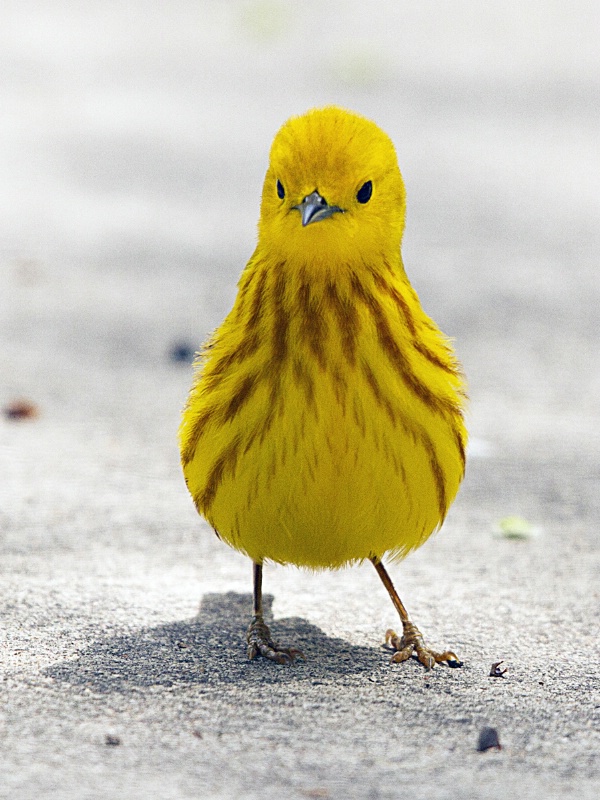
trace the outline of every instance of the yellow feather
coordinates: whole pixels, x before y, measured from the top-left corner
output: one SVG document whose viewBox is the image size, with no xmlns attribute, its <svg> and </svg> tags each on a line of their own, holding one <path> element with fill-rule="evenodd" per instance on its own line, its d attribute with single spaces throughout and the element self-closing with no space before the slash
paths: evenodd
<svg viewBox="0 0 600 800">
<path fill-rule="evenodd" d="M 465 383 L 449 342 L 424 312 L 405 274 L 399 250 L 405 221 L 405 191 L 392 142 L 372 121 L 336 107 L 325 107 L 287 121 L 274 139 L 263 191 L 257 248 L 241 276 L 235 306 L 203 350 L 179 432 L 185 478 L 197 507 L 224 540 L 259 563 L 265 559 L 315 568 L 334 567 L 387 553 L 401 557 L 424 542 L 441 523 L 463 477 L 466 434 L 463 422 Z M 298 205 L 314 191 L 341 212 L 303 227 Z M 372 183 L 372 198 L 361 204 L 356 195 L 368 180 Z M 278 181 L 286 195 L 278 195 Z"/>
</svg>

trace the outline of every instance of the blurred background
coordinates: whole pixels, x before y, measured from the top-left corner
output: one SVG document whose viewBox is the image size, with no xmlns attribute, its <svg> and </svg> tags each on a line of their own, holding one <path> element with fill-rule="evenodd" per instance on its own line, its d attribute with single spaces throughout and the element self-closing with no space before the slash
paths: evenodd
<svg viewBox="0 0 600 800">
<path fill-rule="evenodd" d="M 238 275 L 253 251 L 261 187 L 273 134 L 289 116 L 329 102 L 346 106 L 373 118 L 395 141 L 408 192 L 408 219 L 404 242 L 405 267 L 427 310 L 454 339 L 470 381 L 472 456 L 534 459 L 595 457 L 599 443 L 600 383 L 596 353 L 600 341 L 599 210 L 600 5 L 592 0 L 513 0 L 493 5 L 467 0 L 440 3 L 262 0 L 139 1 L 3 0 L 0 17 L 0 402 L 5 410 L 20 397 L 35 405 L 36 425 L 16 433 L 11 420 L 0 425 L 0 440 L 7 477 L 4 502 L 22 519 L 28 512 L 22 501 L 29 491 L 38 516 L 50 500 L 63 509 L 70 478 L 89 474 L 94 501 L 111 482 L 121 490 L 138 470 L 141 490 L 153 474 L 168 506 L 175 484 L 187 504 L 177 462 L 175 431 L 191 377 L 186 351 L 195 349 L 232 305 Z"/>
</svg>

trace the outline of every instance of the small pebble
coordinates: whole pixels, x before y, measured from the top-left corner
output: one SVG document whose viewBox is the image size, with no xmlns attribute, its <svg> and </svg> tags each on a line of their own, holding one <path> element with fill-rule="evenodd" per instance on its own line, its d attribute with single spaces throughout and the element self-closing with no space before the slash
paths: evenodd
<svg viewBox="0 0 600 800">
<path fill-rule="evenodd" d="M 507 672 L 508 668 L 500 669 L 500 665 L 504 663 L 502 660 L 501 661 L 492 663 L 490 670 L 489 677 L 503 677 L 506 672 Z"/>
<path fill-rule="evenodd" d="M 175 363 L 190 363 L 193 361 L 195 353 L 195 348 L 187 342 L 180 341 L 173 344 L 169 351 L 169 360 Z"/>
<path fill-rule="evenodd" d="M 20 399 L 10 402 L 3 410 L 4 416 L 9 419 L 14 420 L 18 420 L 33 419 L 37 417 L 39 413 L 37 406 L 28 400 Z"/>
<path fill-rule="evenodd" d="M 477 745 L 477 750 L 480 752 L 484 752 L 492 748 L 495 748 L 501 751 L 501 746 L 499 740 L 497 729 L 490 727 L 484 727 L 480 732 Z"/>
<path fill-rule="evenodd" d="M 519 516 L 509 516 L 500 520 L 498 524 L 500 535 L 508 539 L 528 539 L 535 535 L 536 531 L 529 521 Z"/>
</svg>

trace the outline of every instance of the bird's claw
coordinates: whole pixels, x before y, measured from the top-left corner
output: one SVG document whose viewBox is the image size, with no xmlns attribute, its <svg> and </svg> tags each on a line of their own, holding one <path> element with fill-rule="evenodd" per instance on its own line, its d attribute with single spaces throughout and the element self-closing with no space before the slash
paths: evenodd
<svg viewBox="0 0 600 800">
<path fill-rule="evenodd" d="M 293 663 L 297 657 L 305 660 L 303 653 L 299 649 L 291 647 L 289 648 L 281 647 L 272 639 L 269 627 L 266 624 L 261 616 L 255 616 L 250 624 L 247 635 L 248 651 L 247 649 L 248 657 L 251 661 L 259 655 L 278 664 L 289 665 Z"/>
<path fill-rule="evenodd" d="M 386 630 L 385 645 L 391 645 L 394 651 L 391 661 L 395 663 L 400 663 L 409 659 L 414 653 L 421 664 L 428 670 L 432 669 L 436 663 L 445 663 L 452 668 L 459 667 L 463 664 L 452 651 L 446 651 L 442 653 L 438 653 L 427 646 L 418 628 L 411 622 L 405 622 L 404 626 L 403 635 L 399 636 L 391 629 Z"/>
</svg>

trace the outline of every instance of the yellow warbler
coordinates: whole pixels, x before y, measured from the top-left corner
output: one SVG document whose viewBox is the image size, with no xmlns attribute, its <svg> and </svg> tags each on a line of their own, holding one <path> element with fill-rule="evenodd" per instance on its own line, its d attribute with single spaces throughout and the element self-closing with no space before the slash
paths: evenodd
<svg viewBox="0 0 600 800">
<path fill-rule="evenodd" d="M 180 428 L 182 463 L 187 485 L 198 510 L 226 543 L 248 555 L 254 562 L 254 615 L 248 633 L 248 653 L 286 664 L 302 653 L 276 644 L 264 622 L 262 608 L 262 564 L 266 560 L 314 568 L 336 568 L 370 558 L 400 614 L 404 635 L 386 634 L 395 650 L 393 661 L 404 661 L 414 653 L 427 668 L 442 660 L 452 666 L 461 664 L 452 652 L 437 653 L 429 649 L 404 608 L 380 559 L 386 554 L 400 558 L 423 543 L 442 522 L 464 475 L 466 433 L 463 422 L 464 380 L 448 340 L 424 312 L 404 270 L 400 250 L 405 218 L 405 191 L 392 142 L 380 128 L 366 118 L 337 107 L 325 107 L 288 120 L 275 137 L 264 184 L 257 247 L 242 274 L 234 307 L 203 349 Z"/>
</svg>

